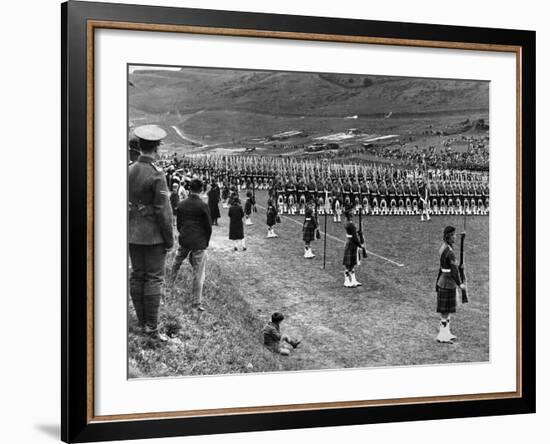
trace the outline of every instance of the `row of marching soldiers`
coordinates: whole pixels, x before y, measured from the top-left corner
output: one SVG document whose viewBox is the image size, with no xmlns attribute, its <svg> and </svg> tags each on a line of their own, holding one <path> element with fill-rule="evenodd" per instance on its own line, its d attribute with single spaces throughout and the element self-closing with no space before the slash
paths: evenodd
<svg viewBox="0 0 550 444">
<path fill-rule="evenodd" d="M 354 214 L 385 215 L 421 215 L 422 220 L 429 220 L 431 215 L 487 215 L 489 211 L 489 189 L 486 183 L 436 182 L 426 183 L 422 180 L 386 184 L 383 180 L 380 186 L 374 179 L 360 184 L 356 181 L 351 181 L 343 185 L 340 181 L 333 182 L 327 179 L 306 181 L 301 179 L 297 181 L 276 179 L 274 184 L 268 189 L 270 197 L 275 201 L 279 214 L 304 215 L 308 202 L 314 201 L 323 216 L 326 202 L 327 213 L 333 216 L 334 222 L 341 222 L 344 207 L 351 207 Z M 256 182 L 247 183 L 240 187 L 230 184 L 222 178 L 213 174 L 214 179 L 221 187 L 221 199 L 225 205 L 234 189 L 256 190 Z"/>
<path fill-rule="evenodd" d="M 220 168 L 191 159 L 186 161 L 187 170 L 206 178 L 216 180 L 221 186 L 222 200 L 226 201 L 232 189 L 268 190 L 271 198 L 275 201 L 280 214 L 304 215 L 307 202 L 314 200 L 323 215 L 326 200 L 329 214 L 334 215 L 334 222 L 340 222 L 344 207 L 352 207 L 355 214 L 360 213 L 374 215 L 421 215 L 422 219 L 429 219 L 431 215 L 453 215 L 457 214 L 478 215 L 487 215 L 489 211 L 489 190 L 487 174 L 472 172 L 453 172 L 446 174 L 425 171 L 421 175 L 406 173 L 404 169 L 396 173 L 391 171 L 362 168 L 366 171 L 355 175 L 344 171 L 345 176 L 316 171 L 304 171 L 292 176 L 268 171 L 269 176 L 265 177 L 266 172 L 258 172 L 236 169 Z"/>
<path fill-rule="evenodd" d="M 276 183 L 270 192 L 276 201 L 280 212 L 292 215 L 297 214 L 304 214 L 306 203 L 313 199 L 319 208 L 324 208 L 326 202 L 329 214 L 334 215 L 334 222 L 340 222 L 344 207 L 352 207 L 355 214 L 386 215 L 420 215 L 429 219 L 430 215 L 464 214 L 473 215 L 486 215 L 489 211 L 489 190 L 486 184 L 467 185 L 459 182 L 425 183 L 423 179 L 386 184 L 385 179 L 379 183 L 374 180 L 361 182 L 353 180 L 345 184 L 328 180 L 312 181 L 308 182 L 300 179 L 296 182 L 290 180 Z"/>
</svg>

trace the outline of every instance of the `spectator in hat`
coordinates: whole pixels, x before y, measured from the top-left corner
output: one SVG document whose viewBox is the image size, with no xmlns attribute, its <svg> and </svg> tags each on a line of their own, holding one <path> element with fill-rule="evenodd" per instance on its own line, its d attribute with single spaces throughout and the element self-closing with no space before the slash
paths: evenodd
<svg viewBox="0 0 550 444">
<path fill-rule="evenodd" d="M 230 207 L 228 213 L 230 221 L 229 230 L 229 239 L 233 241 L 234 245 L 234 251 L 238 251 L 238 246 L 239 240 L 243 251 L 247 251 L 244 233 L 243 219 L 244 215 L 244 211 L 240 202 L 239 196 L 233 196 L 230 200 Z"/>
<path fill-rule="evenodd" d="M 292 348 L 296 348 L 301 342 L 301 340 L 292 339 L 288 336 L 281 333 L 280 323 L 284 320 L 284 315 L 279 312 L 274 312 L 271 317 L 271 321 L 266 324 L 263 329 L 263 335 L 264 345 L 273 352 L 286 356 L 290 355 L 290 349 L 289 344 Z"/>
<path fill-rule="evenodd" d="M 212 224 L 209 207 L 200 197 L 203 186 L 201 179 L 195 178 L 189 182 L 189 197 L 178 204 L 176 223 L 179 235 L 179 247 L 171 270 L 170 287 L 173 288 L 180 267 L 183 261 L 188 257 L 193 271 L 193 282 L 192 286 L 193 302 L 193 307 L 204 312 L 203 299 L 203 290 L 207 257 L 207 251 L 212 231 Z"/>
<path fill-rule="evenodd" d="M 166 181 L 163 171 L 153 163 L 159 146 L 166 133 L 163 129 L 155 125 L 145 125 L 135 128 L 134 133 L 138 139 L 141 154 L 135 162 L 129 166 L 128 180 L 129 190 L 129 251 L 132 270 L 130 278 L 130 294 L 138 321 L 143 330 L 153 338 L 163 341 L 167 340 L 166 336 L 160 332 L 158 323 L 162 283 L 163 285 L 166 253 L 173 245 L 173 232 L 172 213 Z"/>
</svg>

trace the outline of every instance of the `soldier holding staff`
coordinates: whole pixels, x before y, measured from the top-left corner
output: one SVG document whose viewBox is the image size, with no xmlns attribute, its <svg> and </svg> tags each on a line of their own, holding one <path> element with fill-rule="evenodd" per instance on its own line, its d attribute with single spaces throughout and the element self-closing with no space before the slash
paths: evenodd
<svg viewBox="0 0 550 444">
<path fill-rule="evenodd" d="M 453 341 L 457 337 L 450 332 L 450 313 L 456 313 L 457 288 L 464 289 L 466 288 L 460 277 L 457 260 L 453 248 L 456 241 L 456 229 L 452 226 L 448 226 L 444 229 L 443 238 L 443 243 L 439 250 L 440 260 L 440 267 L 436 284 L 437 300 L 437 310 L 440 314 L 440 320 L 439 333 L 436 339 L 441 343 L 448 343 Z"/>
<path fill-rule="evenodd" d="M 360 241 L 357 229 L 352 220 L 352 213 L 351 208 L 347 207 L 344 211 L 344 215 L 346 219 L 345 227 L 346 233 L 346 241 L 343 262 L 345 278 L 344 287 L 351 288 L 363 285 L 356 280 L 354 269 L 358 263 L 358 254 L 360 254 L 359 249 L 363 247 Z"/>
<path fill-rule="evenodd" d="M 315 256 L 312 251 L 310 244 L 315 238 L 315 232 L 318 228 L 318 224 L 315 216 L 311 207 L 308 205 L 305 210 L 305 219 L 303 225 L 304 256 L 304 258 L 314 258 Z"/>
</svg>

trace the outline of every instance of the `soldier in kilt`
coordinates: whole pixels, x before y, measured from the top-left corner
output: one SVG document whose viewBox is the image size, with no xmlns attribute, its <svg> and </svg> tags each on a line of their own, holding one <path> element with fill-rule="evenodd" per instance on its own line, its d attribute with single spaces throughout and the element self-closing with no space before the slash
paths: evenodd
<svg viewBox="0 0 550 444">
<path fill-rule="evenodd" d="M 456 241 L 456 230 L 453 226 L 448 226 L 444 229 L 443 238 L 443 243 L 439 250 L 440 260 L 440 267 L 436 284 L 437 300 L 437 312 L 440 313 L 440 320 L 439 333 L 437 337 L 438 342 L 448 343 L 457 338 L 450 332 L 450 314 L 456 312 L 457 288 L 465 289 L 465 284 L 461 281 L 456 258 L 453 248 Z"/>
<path fill-rule="evenodd" d="M 245 211 L 245 225 L 253 225 L 253 223 L 251 219 L 251 216 L 255 202 L 251 191 L 247 191 L 246 194 L 247 198 L 245 202 L 244 213 Z"/>
<path fill-rule="evenodd" d="M 346 243 L 345 245 L 343 262 L 345 277 L 344 286 L 348 288 L 352 288 L 363 285 L 356 280 L 354 269 L 358 263 L 359 248 L 362 246 L 355 226 L 352 220 L 352 212 L 351 208 L 345 208 L 344 215 L 346 219 L 345 227 L 346 233 Z"/>
<path fill-rule="evenodd" d="M 315 238 L 315 232 L 318 226 L 317 221 L 310 206 L 307 206 L 305 212 L 305 219 L 303 225 L 303 230 L 304 252 L 304 258 L 314 258 L 315 256 L 312 251 L 310 244 Z"/>
<path fill-rule="evenodd" d="M 277 223 L 277 218 L 279 218 L 276 206 L 274 205 L 271 199 L 267 203 L 267 208 L 266 215 L 267 221 L 266 221 L 268 228 L 267 234 L 267 238 L 275 238 L 279 236 L 274 232 L 273 226 Z"/>
</svg>

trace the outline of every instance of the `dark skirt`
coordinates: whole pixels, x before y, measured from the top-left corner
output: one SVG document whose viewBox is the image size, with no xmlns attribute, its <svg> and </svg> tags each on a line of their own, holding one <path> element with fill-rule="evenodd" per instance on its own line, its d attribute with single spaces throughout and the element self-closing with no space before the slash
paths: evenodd
<svg viewBox="0 0 550 444">
<path fill-rule="evenodd" d="M 349 268 L 351 268 L 357 265 L 357 253 L 358 249 L 356 245 L 351 241 L 347 241 L 345 246 L 343 262 L 343 265 Z"/>
<path fill-rule="evenodd" d="M 244 230 L 242 218 L 243 218 L 244 214 L 242 207 L 239 205 L 232 205 L 229 210 L 228 214 L 230 222 L 229 227 L 229 240 L 239 240 L 244 238 Z"/>
<path fill-rule="evenodd" d="M 208 204 L 212 219 L 217 219 L 221 217 L 220 212 L 217 201 L 211 201 L 209 200 Z"/>
<path fill-rule="evenodd" d="M 456 313 L 456 289 L 448 289 L 438 288 L 437 301 L 437 313 Z"/>
<path fill-rule="evenodd" d="M 237 220 L 230 220 L 229 237 L 230 240 L 239 240 L 244 238 L 244 230 L 243 223 L 241 219 Z"/>
</svg>

